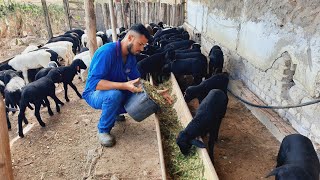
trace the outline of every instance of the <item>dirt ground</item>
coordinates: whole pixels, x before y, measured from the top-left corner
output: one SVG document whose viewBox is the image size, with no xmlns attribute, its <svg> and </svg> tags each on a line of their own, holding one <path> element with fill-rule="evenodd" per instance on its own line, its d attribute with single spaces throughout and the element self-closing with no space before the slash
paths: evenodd
<svg viewBox="0 0 320 180">
<path fill-rule="evenodd" d="M 229 95 L 228 109 L 225 117 L 222 121 L 219 134 L 218 143 L 216 143 L 214 152 L 215 162 L 214 166 L 217 172 L 218 176 L 221 180 L 250 180 L 263 179 L 275 166 L 276 162 L 276 158 L 280 144 L 259 120 L 254 117 L 248 109 L 231 95 Z M 198 100 L 194 100 L 189 103 L 189 107 L 192 113 L 195 114 L 195 108 L 198 107 Z M 275 178 L 267 178 L 271 180 Z"/>
<path fill-rule="evenodd" d="M 21 53 L 29 44 L 38 45 L 43 44 L 48 41 L 45 39 L 38 38 L 34 36 L 25 36 L 27 37 L 17 38 L 0 38 L 0 62 L 2 62 Z"/>
<path fill-rule="evenodd" d="M 80 100 L 73 90 L 69 90 L 69 94 L 70 102 L 65 104 L 61 109 L 61 113 L 56 113 L 54 108 L 55 115 L 51 117 L 48 115 L 46 107 L 41 110 L 41 116 L 46 125 L 45 129 L 41 127 L 36 120 L 31 111 L 28 112 L 27 117 L 30 123 L 34 124 L 33 128 L 27 133 L 23 139 L 18 139 L 13 145 L 11 150 L 15 179 L 19 180 L 28 179 L 48 179 L 52 180 L 57 179 L 108 179 L 113 178 L 126 179 L 130 178 L 137 179 L 161 179 L 161 176 L 155 126 L 153 119 L 147 119 L 142 122 L 138 123 L 128 117 L 125 122 L 117 122 L 112 132 L 116 136 L 117 144 L 112 148 L 103 148 L 97 141 L 96 133 L 97 133 L 96 125 L 99 118 L 100 112 L 89 107 L 84 100 Z M 13 125 L 13 129 L 9 132 L 10 140 L 17 136 L 16 122 L 17 114 L 9 117 Z M 83 89 L 84 84 L 75 78 L 76 85 L 81 93 Z M 58 97 L 64 102 L 63 93 L 59 93 Z M 52 101 L 51 106 L 54 107 Z"/>
</svg>

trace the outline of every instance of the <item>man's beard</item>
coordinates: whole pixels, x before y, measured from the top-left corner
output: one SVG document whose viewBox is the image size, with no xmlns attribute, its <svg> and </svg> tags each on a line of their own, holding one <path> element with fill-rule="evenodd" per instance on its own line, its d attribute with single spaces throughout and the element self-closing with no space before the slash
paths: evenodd
<svg viewBox="0 0 320 180">
<path fill-rule="evenodd" d="M 131 42 L 129 45 L 128 43 L 127 49 L 130 54 L 135 55 L 134 51 L 133 53 L 132 50 L 133 44 Z"/>
</svg>

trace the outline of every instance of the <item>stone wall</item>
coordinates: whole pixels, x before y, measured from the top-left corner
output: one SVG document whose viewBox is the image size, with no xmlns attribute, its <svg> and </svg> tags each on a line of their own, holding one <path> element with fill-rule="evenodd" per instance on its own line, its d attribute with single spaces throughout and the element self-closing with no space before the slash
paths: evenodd
<svg viewBox="0 0 320 180">
<path fill-rule="evenodd" d="M 301 0 L 266 0 L 262 1 L 248 0 L 189 0 L 187 3 L 187 14 L 185 26 L 194 33 L 201 34 L 200 40 L 202 47 L 204 53 L 208 53 L 213 45 L 220 45 L 224 51 L 225 59 L 225 69 L 230 72 L 233 79 L 241 79 L 251 91 L 261 98 L 267 105 L 281 105 L 298 104 L 319 98 L 320 94 L 320 0 L 314 0 L 305 1 Z M 291 123 L 298 132 L 307 136 L 315 142 L 320 143 L 320 104 L 316 104 L 299 108 L 277 110 L 278 114 L 285 120 Z"/>
</svg>

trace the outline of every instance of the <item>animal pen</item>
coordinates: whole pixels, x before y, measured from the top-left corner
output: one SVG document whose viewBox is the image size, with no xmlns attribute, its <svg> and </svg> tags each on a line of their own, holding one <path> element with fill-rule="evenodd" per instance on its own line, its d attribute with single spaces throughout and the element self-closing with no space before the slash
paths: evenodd
<svg viewBox="0 0 320 180">
<path fill-rule="evenodd" d="M 204 37 L 196 29 L 185 22 L 188 9 L 185 0 L 170 2 L 158 0 L 149 1 L 129 0 L 100 0 L 95 2 L 90 0 L 63 0 L 64 15 L 66 20 L 67 29 L 79 28 L 87 30 L 89 52 L 90 50 L 91 58 L 98 47 L 95 39 L 96 31 L 105 31 L 112 28 L 114 41 L 116 40 L 116 27 L 123 27 L 128 28 L 133 24 L 138 23 L 147 24 L 151 22 L 157 23 L 161 21 L 165 24 L 172 27 L 183 26 L 193 40 L 199 44 Z M 227 173 L 232 174 L 240 165 L 233 161 L 234 165 L 231 170 L 226 168 L 231 165 L 232 154 L 237 154 L 238 150 L 246 155 L 246 165 L 256 166 L 257 162 L 261 163 L 265 163 L 259 157 L 265 157 L 264 153 L 256 154 L 250 151 L 257 151 L 258 149 L 265 148 L 271 152 L 267 155 L 274 154 L 275 144 L 274 139 L 262 142 L 258 145 L 245 145 L 244 140 L 249 139 L 263 131 L 267 131 L 265 127 L 252 125 L 258 128 L 245 135 L 242 131 L 243 127 L 235 128 L 241 136 L 235 145 L 231 141 L 234 131 L 233 127 L 237 127 L 237 124 L 246 124 L 246 119 L 253 119 L 252 115 L 244 117 L 239 117 L 249 111 L 232 97 L 232 106 L 228 107 L 228 111 L 232 111 L 233 115 L 227 115 L 228 123 L 226 123 L 220 140 L 218 144 L 218 155 L 220 156 L 214 166 L 206 149 L 198 148 L 195 151 L 201 160 L 201 175 L 197 178 L 214 180 L 219 179 L 227 179 Z M 83 179 L 95 178 L 100 179 L 116 177 L 105 172 L 106 168 L 104 163 L 119 163 L 113 159 L 102 160 L 107 156 L 101 155 L 103 150 L 107 153 L 116 153 L 119 157 L 126 156 L 137 156 L 137 159 L 143 158 L 143 150 L 148 149 L 151 151 L 155 151 L 155 146 L 157 152 L 153 152 L 157 156 L 152 165 L 158 168 L 161 176 L 150 174 L 143 172 L 144 179 L 170 179 L 174 176 L 169 173 L 165 158 L 166 154 L 160 125 L 161 118 L 156 114 L 149 117 L 147 121 L 155 121 L 149 124 L 152 131 L 154 127 L 154 138 L 157 140 L 156 145 L 149 141 L 150 145 L 145 145 L 139 142 L 136 152 L 130 149 L 124 154 L 119 154 L 110 150 L 104 150 L 100 147 L 92 151 L 88 152 L 87 158 L 91 156 L 90 163 L 86 163 L 86 168 L 83 173 Z M 10 153 L 10 145 L 8 136 L 8 132 L 5 120 L 5 107 L 2 97 L 0 97 L 0 176 L 9 180 L 13 179 L 12 161 Z M 169 80 L 172 86 L 172 94 L 176 100 L 173 107 L 182 126 L 186 127 L 193 118 L 194 112 L 197 107 L 196 102 L 192 102 L 191 105 L 185 102 L 183 93 L 180 88 L 175 75 L 171 73 Z M 274 133 L 280 134 L 277 137 L 296 132 L 293 128 L 282 122 L 280 117 L 272 110 L 251 109 L 253 113 L 258 116 L 263 116 L 264 126 L 276 126 L 281 130 Z M 241 83 L 233 80 L 228 89 L 239 90 L 236 94 L 258 104 L 266 104 Z M 54 36 L 52 32 L 46 0 L 41 0 L 49 39 Z M 78 104 L 77 108 L 81 110 L 77 116 L 86 117 L 94 114 L 92 110 L 81 109 Z M 268 161 L 262 171 L 269 170 L 273 155 Z M 186 169 L 178 170 L 172 173 L 180 174 L 182 170 L 193 170 L 199 167 L 187 167 Z M 82 120 L 77 120 L 70 126 L 82 124 Z M 125 129 L 116 129 L 116 132 L 125 133 Z M 141 178 L 133 173 L 132 173 L 132 178 Z M 236 173 L 231 178 L 235 179 L 239 178 Z M 232 152 L 226 150 L 225 146 L 229 146 Z M 263 135 L 263 136 L 271 139 L 269 135 Z M 138 162 L 132 165 L 140 166 Z M 130 128 L 139 126 L 134 124 Z M 144 137 L 138 133 L 137 137 Z M 255 178 L 264 176 L 259 174 Z M 123 163 L 123 167 L 126 167 L 126 163 L 118 162 Z M 240 148 L 247 148 L 250 150 L 244 150 Z M 207 55 L 208 53 L 202 50 L 202 52 Z M 245 128 L 250 128 L 251 123 Z M 102 162 L 97 162 L 100 157 Z M 271 119 L 271 123 L 265 119 Z M 251 152 L 255 156 L 252 159 Z M 113 173 L 119 170 L 113 169 Z M 246 112 L 242 115 L 240 111 Z M 131 129 L 131 133 L 136 131 Z M 119 147 L 124 147 L 121 143 Z M 251 157 L 253 162 L 256 162 L 251 164 Z M 271 144 L 271 147 L 265 147 Z M 152 84 L 152 77 L 150 81 Z"/>
</svg>

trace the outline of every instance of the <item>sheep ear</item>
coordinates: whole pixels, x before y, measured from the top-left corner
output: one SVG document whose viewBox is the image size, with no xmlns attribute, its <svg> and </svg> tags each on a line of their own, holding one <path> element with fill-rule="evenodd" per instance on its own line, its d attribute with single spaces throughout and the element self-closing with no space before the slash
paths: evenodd
<svg viewBox="0 0 320 180">
<path fill-rule="evenodd" d="M 191 140 L 191 144 L 194 145 L 199 148 L 205 148 L 206 147 L 204 143 L 201 141 L 196 139 L 192 139 L 194 140 Z"/>
</svg>

